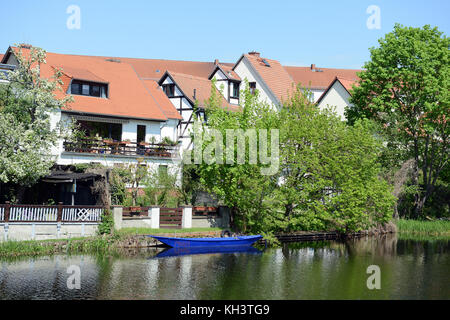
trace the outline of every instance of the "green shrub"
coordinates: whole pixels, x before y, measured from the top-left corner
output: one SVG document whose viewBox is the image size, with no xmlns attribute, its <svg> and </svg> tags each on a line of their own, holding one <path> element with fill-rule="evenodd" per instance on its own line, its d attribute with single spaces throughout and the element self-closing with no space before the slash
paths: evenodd
<svg viewBox="0 0 450 320">
<path fill-rule="evenodd" d="M 109 210 L 105 210 L 101 217 L 101 222 L 98 226 L 98 232 L 100 235 L 107 234 L 111 234 L 114 228 L 114 222 L 113 217 L 110 211 Z"/>
</svg>

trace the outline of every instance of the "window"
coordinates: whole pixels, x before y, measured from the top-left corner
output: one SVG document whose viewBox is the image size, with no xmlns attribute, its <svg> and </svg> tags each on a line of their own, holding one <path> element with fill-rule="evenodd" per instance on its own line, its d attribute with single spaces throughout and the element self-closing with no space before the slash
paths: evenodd
<svg viewBox="0 0 450 320">
<path fill-rule="evenodd" d="M 112 139 L 116 141 L 120 141 L 122 137 L 122 124 L 116 124 L 100 122 L 88 121 L 81 120 L 77 122 L 80 126 L 79 129 L 84 132 L 85 136 L 89 137 L 93 137 L 98 136 L 105 139 L 107 138 Z"/>
<path fill-rule="evenodd" d="M 71 86 L 71 94 L 80 95 L 81 93 L 81 85 L 78 83 L 72 83 Z"/>
<path fill-rule="evenodd" d="M 77 80 L 73 80 L 70 87 L 70 92 L 68 92 L 69 94 L 78 95 L 92 96 L 95 97 L 107 98 L 107 85 L 105 84 L 89 82 L 85 82 Z"/>
<path fill-rule="evenodd" d="M 175 95 L 175 84 L 165 84 L 164 86 L 163 84 L 163 89 L 165 93 L 168 97 L 174 97 Z"/>
<path fill-rule="evenodd" d="M 89 85 L 87 84 L 82 84 L 82 95 L 90 95 Z"/>
<path fill-rule="evenodd" d="M 239 98 L 239 83 L 235 82 L 233 82 L 232 93 L 231 97 L 234 98 Z"/>
<path fill-rule="evenodd" d="M 251 94 L 255 94 L 256 86 L 256 82 L 249 82 L 249 87 Z"/>
<path fill-rule="evenodd" d="M 93 96 L 100 97 L 100 87 L 97 85 L 91 85 L 90 88 L 90 95 Z"/>
</svg>

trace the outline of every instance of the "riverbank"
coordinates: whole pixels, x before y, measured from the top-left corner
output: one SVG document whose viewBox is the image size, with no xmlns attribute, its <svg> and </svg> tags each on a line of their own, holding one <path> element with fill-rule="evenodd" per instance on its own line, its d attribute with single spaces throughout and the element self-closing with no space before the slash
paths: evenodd
<svg viewBox="0 0 450 320">
<path fill-rule="evenodd" d="M 79 254 L 83 253 L 96 254 L 109 254 L 120 253 L 121 249 L 134 248 L 143 248 L 157 245 L 158 241 L 145 235 L 156 234 L 163 236 L 190 237 L 219 237 L 221 233 L 221 229 L 217 228 L 202 228 L 180 229 L 155 229 L 131 228 L 118 231 L 111 235 L 67 239 L 45 240 L 38 241 L 34 240 L 26 241 L 10 241 L 0 242 L 0 258 L 12 258 L 24 256 L 29 256 L 52 255 L 60 253 L 67 254 Z"/>
<path fill-rule="evenodd" d="M 411 220 L 404 219 L 400 219 L 396 221 L 398 233 L 402 235 L 430 236 L 450 237 L 450 221 L 438 220 L 433 221 Z"/>
<path fill-rule="evenodd" d="M 119 254 L 127 249 L 134 248 L 144 248 L 157 246 L 160 242 L 146 235 L 157 234 L 162 236 L 179 237 L 220 237 L 222 229 L 218 228 L 163 229 L 135 228 L 126 228 L 109 235 L 80 238 L 34 241 L 12 241 L 0 242 L 0 258 L 12 258 L 24 256 L 36 256 L 60 254 Z M 385 226 L 353 235 L 354 237 L 369 236 L 375 236 L 390 233 L 398 232 L 399 237 L 421 237 L 429 240 L 435 238 L 443 239 L 450 238 L 450 221 L 420 221 L 399 219 L 395 224 L 391 223 Z M 336 238 L 336 234 L 331 232 L 297 232 L 293 233 L 280 235 L 280 242 L 299 241 L 310 241 L 331 240 Z"/>
</svg>

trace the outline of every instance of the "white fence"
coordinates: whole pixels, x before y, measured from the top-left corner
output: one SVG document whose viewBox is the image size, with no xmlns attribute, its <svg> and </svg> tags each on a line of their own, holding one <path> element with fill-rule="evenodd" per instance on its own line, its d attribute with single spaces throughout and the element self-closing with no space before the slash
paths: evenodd
<svg viewBox="0 0 450 320">
<path fill-rule="evenodd" d="M 0 205 L 0 221 L 11 222 L 100 222 L 104 209 L 100 206 L 66 206 L 61 204 L 54 206 L 32 205 L 12 205 L 8 204 Z"/>
<path fill-rule="evenodd" d="M 31 221 L 47 222 L 51 221 L 56 222 L 58 214 L 58 208 L 56 207 L 38 206 L 40 207 L 28 206 L 22 206 L 18 207 L 14 206 L 10 206 L 9 222 L 20 221 Z"/>
<path fill-rule="evenodd" d="M 64 207 L 62 210 L 62 221 L 67 221 L 76 222 L 80 221 L 89 222 L 96 222 L 101 220 L 101 216 L 104 208 L 94 208 L 72 207 Z"/>
</svg>

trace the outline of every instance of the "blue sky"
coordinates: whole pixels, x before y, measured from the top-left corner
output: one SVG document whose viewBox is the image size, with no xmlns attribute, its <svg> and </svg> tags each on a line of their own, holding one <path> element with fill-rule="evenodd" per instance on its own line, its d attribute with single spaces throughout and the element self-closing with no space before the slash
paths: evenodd
<svg viewBox="0 0 450 320">
<path fill-rule="evenodd" d="M 450 11 L 450 0 L 422 0 L 418 1 L 392 0 L 290 1 L 258 1 L 230 0 L 226 1 L 130 0 L 126 1 L 106 0 L 39 0 L 16 0 L 3 3 L 0 21 L 0 51 L 4 53 L 10 44 L 27 43 L 41 47 L 51 52 L 126 57 L 208 61 L 218 60 L 226 62 L 235 62 L 242 53 L 255 50 L 265 57 L 278 60 L 283 64 L 305 66 L 315 63 L 318 67 L 360 68 L 369 58 L 368 48 L 377 45 L 377 40 L 392 29 L 396 22 L 410 26 L 421 26 L 428 24 L 436 26 L 448 36 L 450 27 L 448 15 Z M 370 15 L 365 11 L 371 4 L 380 7 L 381 29 L 367 29 L 366 22 Z M 70 15 L 65 12 L 71 4 L 80 7 L 81 29 L 68 29 L 66 23 Z"/>
</svg>

